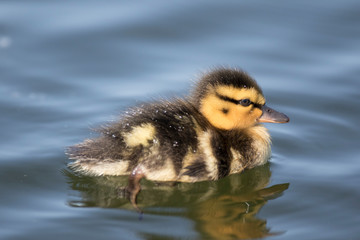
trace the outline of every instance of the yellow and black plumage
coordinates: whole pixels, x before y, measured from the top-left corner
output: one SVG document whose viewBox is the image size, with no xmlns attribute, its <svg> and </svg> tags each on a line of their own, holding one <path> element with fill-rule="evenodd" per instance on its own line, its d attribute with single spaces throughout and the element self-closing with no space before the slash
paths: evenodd
<svg viewBox="0 0 360 240">
<path fill-rule="evenodd" d="M 266 106 L 262 91 L 255 81 L 243 71 L 238 70 L 221 68 L 208 73 L 201 78 L 188 98 L 148 103 L 131 109 L 117 122 L 100 129 L 101 134 L 98 138 L 85 140 L 84 142 L 69 148 L 68 153 L 71 159 L 76 160 L 69 165 L 75 170 L 89 175 L 130 175 L 128 189 L 131 201 L 136 208 L 135 198 L 140 189 L 139 183 L 142 177 L 156 181 L 192 182 L 208 180 L 214 180 L 266 163 L 271 154 L 270 145 L 270 137 L 266 129 L 260 122 L 267 122 L 284 123 L 289 121 L 287 116 Z"/>
</svg>

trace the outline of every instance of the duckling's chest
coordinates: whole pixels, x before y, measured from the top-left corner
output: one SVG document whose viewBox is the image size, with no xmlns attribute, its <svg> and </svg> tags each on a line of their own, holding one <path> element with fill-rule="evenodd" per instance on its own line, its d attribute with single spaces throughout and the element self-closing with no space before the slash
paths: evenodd
<svg viewBox="0 0 360 240">
<path fill-rule="evenodd" d="M 240 136 L 238 142 L 234 141 L 231 143 L 229 143 L 230 147 L 231 157 L 230 174 L 237 173 L 243 171 L 244 169 L 248 169 L 265 164 L 271 156 L 271 141 L 270 136 L 266 128 L 260 125 L 247 130 L 246 131 L 243 136 Z"/>
<path fill-rule="evenodd" d="M 186 159 L 183 162 L 183 168 L 180 175 L 180 181 L 215 180 L 226 176 L 230 174 L 241 172 L 245 169 L 265 164 L 270 156 L 270 137 L 266 129 L 261 126 L 257 126 L 252 129 L 237 133 L 221 133 L 214 131 L 205 131 L 198 134 L 198 147 L 196 152 L 188 154 Z"/>
</svg>

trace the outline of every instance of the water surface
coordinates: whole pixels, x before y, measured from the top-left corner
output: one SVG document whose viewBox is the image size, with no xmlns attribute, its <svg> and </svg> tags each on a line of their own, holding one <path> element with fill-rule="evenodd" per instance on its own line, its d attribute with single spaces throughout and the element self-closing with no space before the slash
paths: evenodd
<svg viewBox="0 0 360 240">
<path fill-rule="evenodd" d="M 0 191 L 0 239 L 233 239 L 250 238 L 281 239 L 358 239 L 360 235 L 360 189 L 359 139 L 360 69 L 359 63 L 360 49 L 360 3 L 354 0 L 324 1 L 201 1 L 192 2 L 176 1 L 103 2 L 85 1 L 1 1 L 0 6 Z M 269 105 L 285 113 L 291 118 L 291 123 L 284 125 L 267 124 L 273 139 L 273 155 L 269 164 L 214 182 L 203 182 L 194 184 L 160 185 L 145 180 L 138 201 L 145 212 L 142 221 L 125 199 L 119 196 L 118 189 L 126 183 L 126 177 L 108 177 L 90 178 L 75 174 L 65 167 L 69 161 L 64 153 L 64 148 L 96 135 L 90 129 L 117 118 L 128 106 L 162 96 L 185 95 L 191 87 L 191 82 L 202 72 L 217 66 L 241 67 L 254 77 L 262 87 Z"/>
</svg>

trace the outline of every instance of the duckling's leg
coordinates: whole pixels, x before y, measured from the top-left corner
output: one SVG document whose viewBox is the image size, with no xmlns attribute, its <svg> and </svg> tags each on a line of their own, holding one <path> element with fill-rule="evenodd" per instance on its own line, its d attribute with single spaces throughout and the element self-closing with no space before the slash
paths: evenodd
<svg viewBox="0 0 360 240">
<path fill-rule="evenodd" d="M 129 199 L 134 208 L 141 214 L 142 214 L 142 210 L 137 206 L 136 199 L 137 195 L 140 191 L 141 190 L 140 181 L 145 175 L 141 165 L 138 165 L 138 166 L 134 168 L 129 177 L 129 180 L 128 185 L 126 188 L 126 190 L 129 195 Z"/>
</svg>

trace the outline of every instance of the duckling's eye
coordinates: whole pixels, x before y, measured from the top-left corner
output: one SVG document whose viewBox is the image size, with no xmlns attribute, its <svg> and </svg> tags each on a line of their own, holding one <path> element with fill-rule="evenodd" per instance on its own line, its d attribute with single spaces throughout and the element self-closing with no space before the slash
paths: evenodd
<svg viewBox="0 0 360 240">
<path fill-rule="evenodd" d="M 243 99 L 239 101 L 239 104 L 246 107 L 247 106 L 249 106 L 252 102 L 248 99 Z"/>
</svg>

